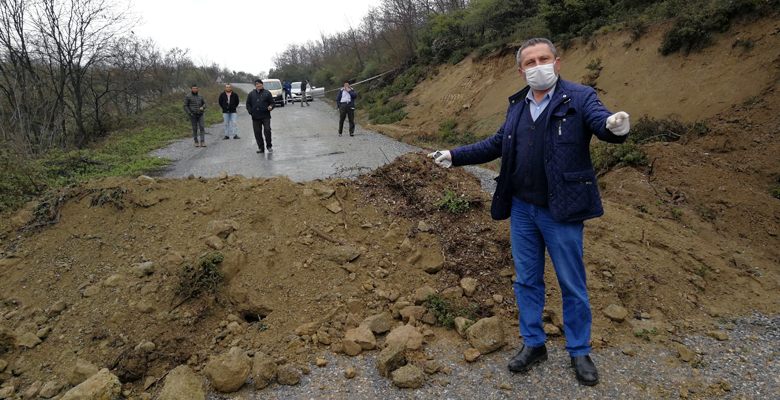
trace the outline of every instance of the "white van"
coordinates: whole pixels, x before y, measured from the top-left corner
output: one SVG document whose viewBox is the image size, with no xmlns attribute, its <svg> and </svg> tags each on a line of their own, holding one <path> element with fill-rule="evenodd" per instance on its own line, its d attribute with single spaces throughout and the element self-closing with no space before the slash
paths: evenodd
<svg viewBox="0 0 780 400">
<path fill-rule="evenodd" d="M 281 81 L 278 79 L 263 79 L 264 89 L 268 90 L 272 95 L 274 99 L 275 104 L 284 107 L 285 103 L 284 98 L 284 92 Z"/>
</svg>

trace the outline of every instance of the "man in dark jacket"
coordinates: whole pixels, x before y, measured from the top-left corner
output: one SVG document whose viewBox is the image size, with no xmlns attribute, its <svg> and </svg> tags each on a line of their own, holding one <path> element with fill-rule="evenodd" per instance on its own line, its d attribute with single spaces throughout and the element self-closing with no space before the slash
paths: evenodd
<svg viewBox="0 0 780 400">
<path fill-rule="evenodd" d="M 355 101 L 358 95 L 351 87 L 348 81 L 345 81 L 343 87 L 338 92 L 336 98 L 336 103 L 338 107 L 340 116 L 339 121 L 339 136 L 342 136 L 343 127 L 345 119 L 348 115 L 349 121 L 349 135 L 354 137 L 355 125 L 354 121 Z"/>
<path fill-rule="evenodd" d="M 304 79 L 301 83 L 300 88 L 301 103 L 301 107 L 303 107 L 305 102 L 306 106 L 310 106 L 308 100 L 306 93 L 308 87 L 310 86 L 308 80 Z"/>
<path fill-rule="evenodd" d="M 255 82 L 256 90 L 249 93 L 246 102 L 246 108 L 252 117 L 254 135 L 258 146 L 257 153 L 264 153 L 264 146 L 269 153 L 273 152 L 272 148 L 271 125 L 271 111 L 274 107 L 274 99 L 270 92 L 264 89 L 262 80 L 258 79 Z M 263 140 L 263 135 L 265 138 L 265 144 Z"/>
<path fill-rule="evenodd" d="M 284 98 L 283 100 L 286 104 L 292 97 L 291 91 L 292 87 L 291 83 L 287 80 L 285 80 L 282 85 L 284 93 Z"/>
<path fill-rule="evenodd" d="M 189 117 L 192 125 L 192 131 L 195 147 L 206 147 L 205 142 L 205 137 L 204 114 L 206 107 L 205 99 L 199 95 L 199 90 L 198 86 L 193 84 L 191 87 L 191 93 L 185 96 L 183 108 L 185 112 Z M 200 136 L 198 136 L 198 131 L 200 131 Z"/>
<path fill-rule="evenodd" d="M 545 247 L 554 265 L 563 298 L 563 320 L 566 345 L 577 380 L 584 385 L 598 384 L 598 372 L 590 356 L 591 313 L 587 291 L 583 258 L 583 221 L 603 214 L 597 182 L 589 153 L 589 145 L 592 134 L 605 142 L 620 143 L 625 141 L 630 127 L 628 114 L 622 111 L 612 115 L 603 105 L 592 88 L 560 79 L 560 62 L 555 47 L 549 40 L 538 38 L 526 41 L 517 53 L 518 70 L 530 85 L 509 98 L 509 106 L 505 122 L 496 134 L 480 142 L 449 151 L 445 150 L 429 154 L 440 166 L 478 164 L 502 157 L 502 162 L 491 210 L 493 219 L 510 219 L 510 238 L 517 279 L 513 286 L 519 310 L 519 320 L 524 346 L 510 361 L 508 367 L 513 372 L 526 372 L 534 365 L 547 359 L 542 314 L 545 301 L 544 267 Z"/>
<path fill-rule="evenodd" d="M 223 139 L 229 139 L 230 134 L 233 133 L 233 139 L 239 139 L 237 126 L 236 122 L 237 118 L 236 110 L 240 101 L 238 94 L 233 92 L 231 84 L 225 84 L 225 90 L 220 95 L 218 101 L 223 113 L 224 127 L 224 135 Z"/>
</svg>

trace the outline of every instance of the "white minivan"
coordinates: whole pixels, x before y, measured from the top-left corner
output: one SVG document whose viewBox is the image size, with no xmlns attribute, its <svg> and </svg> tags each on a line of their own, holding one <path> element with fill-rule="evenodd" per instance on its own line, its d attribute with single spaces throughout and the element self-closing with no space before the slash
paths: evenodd
<svg viewBox="0 0 780 400">
<path fill-rule="evenodd" d="M 263 79 L 263 83 L 264 89 L 268 90 L 272 95 L 274 99 L 274 103 L 284 108 L 285 103 L 284 98 L 284 92 L 281 81 L 278 79 Z"/>
</svg>

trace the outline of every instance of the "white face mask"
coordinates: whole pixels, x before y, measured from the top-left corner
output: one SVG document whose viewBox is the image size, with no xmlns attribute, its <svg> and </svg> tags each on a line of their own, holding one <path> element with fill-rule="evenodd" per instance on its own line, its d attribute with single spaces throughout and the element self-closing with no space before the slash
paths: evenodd
<svg viewBox="0 0 780 400">
<path fill-rule="evenodd" d="M 557 76 L 554 69 L 554 63 L 549 63 L 530 68 L 525 71 L 525 79 L 530 87 L 535 90 L 546 90 L 552 87 L 557 82 Z"/>
</svg>

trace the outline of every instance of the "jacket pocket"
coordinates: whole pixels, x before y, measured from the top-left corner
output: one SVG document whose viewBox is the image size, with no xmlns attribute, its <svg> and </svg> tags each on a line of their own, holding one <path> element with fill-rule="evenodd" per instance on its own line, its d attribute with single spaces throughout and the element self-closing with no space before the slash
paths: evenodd
<svg viewBox="0 0 780 400">
<path fill-rule="evenodd" d="M 563 172 L 563 177 L 565 181 L 570 182 L 578 182 L 586 184 L 593 184 L 595 179 L 595 171 L 591 169 L 578 171 L 568 172 Z"/>
<path fill-rule="evenodd" d="M 575 218 L 583 216 L 591 212 L 598 197 L 594 171 L 591 168 L 586 170 L 567 172 L 563 172 L 563 183 L 558 198 L 565 219 Z"/>
</svg>

